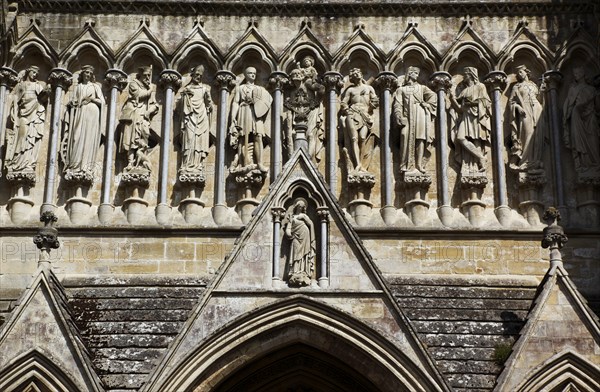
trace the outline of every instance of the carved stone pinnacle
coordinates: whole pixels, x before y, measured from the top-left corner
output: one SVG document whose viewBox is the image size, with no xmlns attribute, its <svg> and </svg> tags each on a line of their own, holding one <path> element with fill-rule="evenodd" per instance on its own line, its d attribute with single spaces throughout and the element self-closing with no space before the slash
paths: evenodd
<svg viewBox="0 0 600 392">
<path fill-rule="evenodd" d="M 507 76 L 504 72 L 500 71 L 493 71 L 489 73 L 484 77 L 484 84 L 488 86 L 492 91 L 495 90 L 503 91 L 507 85 Z"/>
<path fill-rule="evenodd" d="M 168 69 L 161 72 L 160 77 L 160 84 L 165 88 L 175 90 L 179 89 L 182 83 L 182 77 L 180 73 L 174 70 Z"/>
<path fill-rule="evenodd" d="M 281 90 L 285 88 L 289 83 L 290 81 L 289 77 L 285 72 L 279 71 L 274 71 L 270 76 L 269 81 L 269 85 L 270 89 L 274 91 L 277 90 Z"/>
<path fill-rule="evenodd" d="M 344 84 L 343 81 L 343 77 L 340 73 L 331 71 L 327 72 L 323 75 L 323 82 L 326 87 L 328 91 L 335 90 L 339 93 Z"/>
<path fill-rule="evenodd" d="M 546 89 L 549 91 L 558 88 L 561 82 L 563 77 L 561 73 L 558 71 L 548 71 L 543 74 L 543 81 L 546 86 Z"/>
<path fill-rule="evenodd" d="M 127 85 L 128 81 L 128 78 L 126 73 L 120 70 L 116 69 L 109 69 L 105 75 L 104 83 L 111 89 L 116 87 L 119 91 L 123 91 Z"/>
<path fill-rule="evenodd" d="M 55 68 L 51 70 L 48 80 L 53 89 L 59 87 L 64 90 L 68 89 L 71 85 L 73 81 L 72 80 L 72 76 L 73 76 L 71 72 L 65 69 L 59 68 Z"/>
<path fill-rule="evenodd" d="M 452 86 L 451 76 L 449 73 L 442 71 L 436 72 L 431 75 L 429 83 L 430 87 L 436 92 L 440 91 L 444 91 L 448 89 Z"/>
<path fill-rule="evenodd" d="M 393 91 L 397 88 L 398 84 L 398 78 L 393 72 L 385 71 L 379 74 L 375 80 L 375 86 L 381 91 L 387 90 L 389 91 Z"/>
<path fill-rule="evenodd" d="M 53 227 L 54 223 L 58 220 L 55 214 L 51 211 L 44 211 L 40 217 L 40 221 L 44 223 L 44 227 L 40 228 L 35 236 L 34 235 L 33 241 L 39 249 L 47 254 L 49 253 L 51 249 L 58 249 L 60 245 L 58 238 L 58 230 Z"/>
<path fill-rule="evenodd" d="M 9 89 L 15 86 L 18 81 L 18 73 L 10 68 L 4 67 L 0 67 L 0 85 L 2 85 L 8 87 Z"/>
<path fill-rule="evenodd" d="M 559 210 L 553 207 L 549 207 L 545 212 L 543 216 L 543 220 L 547 222 L 548 226 L 543 230 L 543 238 L 541 244 L 543 248 L 557 249 L 561 249 L 568 240 L 567 236 L 565 235 L 562 227 L 558 223 L 560 220 L 560 215 Z"/>
<path fill-rule="evenodd" d="M 235 82 L 236 76 L 231 71 L 221 70 L 216 73 L 215 79 L 215 83 L 220 89 L 224 89 L 230 92 L 235 86 Z"/>
</svg>

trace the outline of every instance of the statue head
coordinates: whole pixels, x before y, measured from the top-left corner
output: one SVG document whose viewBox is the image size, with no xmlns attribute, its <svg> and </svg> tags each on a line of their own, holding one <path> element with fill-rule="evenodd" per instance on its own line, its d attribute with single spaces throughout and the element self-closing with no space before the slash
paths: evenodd
<svg viewBox="0 0 600 392">
<path fill-rule="evenodd" d="M 304 75 L 302 71 L 300 69 L 296 68 L 290 72 L 290 78 L 293 83 L 297 84 L 301 83 L 304 79 Z"/>
<path fill-rule="evenodd" d="M 579 66 L 578 66 L 574 68 L 573 69 L 573 75 L 576 82 L 583 81 L 585 78 L 585 71 L 583 67 Z"/>
<path fill-rule="evenodd" d="M 526 80 L 530 78 L 531 72 L 525 65 L 521 65 L 517 66 L 515 70 L 516 70 L 517 79 L 520 81 Z"/>
<path fill-rule="evenodd" d="M 301 63 L 302 67 L 305 68 L 313 67 L 315 63 L 315 61 L 313 57 L 309 55 L 303 57 Z"/>
<path fill-rule="evenodd" d="M 244 70 L 244 74 L 246 82 L 253 83 L 256 79 L 257 72 L 255 67 L 248 67 Z"/>
<path fill-rule="evenodd" d="M 138 80 L 142 81 L 146 86 L 149 86 L 151 81 L 152 73 L 152 67 L 150 66 L 142 66 L 138 68 L 137 76 Z"/>
<path fill-rule="evenodd" d="M 477 82 L 479 81 L 478 76 L 478 70 L 474 67 L 465 67 L 463 72 L 466 80 L 467 79 L 468 81 L 469 78 L 475 82 Z"/>
<path fill-rule="evenodd" d="M 363 77 L 363 76 L 362 72 L 360 68 L 351 68 L 349 72 L 349 77 L 350 81 L 354 83 L 358 83 L 362 81 Z"/>
<path fill-rule="evenodd" d="M 409 80 L 416 81 L 420 73 L 420 68 L 419 68 L 415 66 L 411 66 L 407 68 L 406 75 L 406 79 L 404 80 Z"/>
<path fill-rule="evenodd" d="M 200 83 L 202 79 L 204 71 L 204 67 L 203 65 L 200 65 L 193 67 L 190 74 L 193 82 L 196 83 Z"/>
<path fill-rule="evenodd" d="M 30 65 L 25 71 L 25 78 L 33 81 L 37 80 L 38 72 L 39 74 L 39 67 L 38 67 L 34 65 Z"/>
<path fill-rule="evenodd" d="M 304 213 L 306 212 L 307 204 L 306 200 L 302 198 L 298 198 L 294 203 L 293 211 L 295 214 L 298 213 Z"/>
<path fill-rule="evenodd" d="M 83 67 L 82 65 L 79 75 L 79 83 L 95 82 L 94 67 L 90 65 L 84 65 Z"/>
</svg>

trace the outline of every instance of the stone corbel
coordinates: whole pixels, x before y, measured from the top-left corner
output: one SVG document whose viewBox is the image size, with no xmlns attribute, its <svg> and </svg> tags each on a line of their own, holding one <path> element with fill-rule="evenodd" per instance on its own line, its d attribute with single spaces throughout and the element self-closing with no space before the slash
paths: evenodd
<svg viewBox="0 0 600 392">
<path fill-rule="evenodd" d="M 235 86 L 236 77 L 231 71 L 222 70 L 217 72 L 215 79 L 215 83 L 219 90 L 219 98 L 217 127 L 217 137 L 215 161 L 214 201 L 214 206 L 212 210 L 213 219 L 218 226 L 224 224 L 226 219 L 228 208 L 225 202 L 225 147 L 227 131 L 227 105 L 229 93 Z"/>
<path fill-rule="evenodd" d="M 562 227 L 558 224 L 561 219 L 561 215 L 558 209 L 551 207 L 546 210 L 542 218 L 547 222 L 547 227 L 544 228 L 543 232 L 543 236 L 541 244 L 543 248 L 550 250 L 550 267 L 552 271 L 559 266 L 563 267 L 562 256 L 560 250 L 568 240 L 567 236 L 565 235 Z"/>
<path fill-rule="evenodd" d="M 432 74 L 429 83 L 431 87 L 437 94 L 438 101 L 437 104 L 437 135 L 436 133 L 437 147 L 438 187 L 438 205 L 437 212 L 441 222 L 445 226 L 451 226 L 453 221 L 453 210 L 450 204 L 450 199 L 448 177 L 449 154 L 446 98 L 446 91 L 452 87 L 451 74 L 441 71 Z"/>
<path fill-rule="evenodd" d="M 343 76 L 337 72 L 330 71 L 323 74 L 323 82 L 326 87 L 327 95 L 327 133 L 326 137 L 327 143 L 327 167 L 326 172 L 327 182 L 331 191 L 335 196 L 337 187 L 337 131 L 337 126 L 338 96 L 343 86 Z"/>
<path fill-rule="evenodd" d="M 40 228 L 35 236 L 34 235 L 33 241 L 40 251 L 40 255 L 38 261 L 38 267 L 46 269 L 50 269 L 50 253 L 52 249 L 58 249 L 60 245 L 58 238 L 58 231 L 54 226 L 58 219 L 53 211 L 44 211 L 40 217 L 40 221 L 44 223 L 44 227 Z"/>
</svg>

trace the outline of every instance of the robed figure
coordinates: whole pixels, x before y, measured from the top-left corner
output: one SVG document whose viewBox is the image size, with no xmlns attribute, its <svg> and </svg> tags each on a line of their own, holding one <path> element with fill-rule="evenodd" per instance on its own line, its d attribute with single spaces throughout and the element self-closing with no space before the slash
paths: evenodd
<svg viewBox="0 0 600 392">
<path fill-rule="evenodd" d="M 101 137 L 105 133 L 102 124 L 102 110 L 105 104 L 105 100 L 100 87 L 95 81 L 93 67 L 89 65 L 82 67 L 79 76 L 79 82 L 74 88 L 67 106 L 64 121 L 64 133 L 61 154 L 64 164 L 64 172 L 66 180 L 77 179 L 92 180 Z"/>
<path fill-rule="evenodd" d="M 313 223 L 310 218 L 306 213 L 307 207 L 305 199 L 297 199 L 293 205 L 291 213 L 288 213 L 284 219 L 283 226 L 286 237 L 290 240 L 288 260 L 288 285 L 297 287 L 310 285 L 315 271 L 316 241 Z"/>
</svg>

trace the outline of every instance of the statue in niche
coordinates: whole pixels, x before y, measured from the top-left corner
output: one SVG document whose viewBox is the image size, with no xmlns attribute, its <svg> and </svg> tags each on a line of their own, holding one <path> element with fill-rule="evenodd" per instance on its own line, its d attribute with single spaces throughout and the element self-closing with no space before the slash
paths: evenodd
<svg viewBox="0 0 600 392">
<path fill-rule="evenodd" d="M 452 90 L 450 96 L 450 100 L 452 107 L 457 113 L 452 133 L 452 138 L 456 147 L 456 159 L 461 165 L 461 173 L 467 176 L 485 173 L 486 160 L 485 153 L 485 143 L 490 143 L 491 123 L 491 102 L 484 84 L 479 81 L 477 68 L 471 67 L 465 67 L 463 74 L 463 82 L 464 87 L 457 97 Z"/>
<path fill-rule="evenodd" d="M 283 228 L 285 235 L 290 241 L 288 261 L 288 284 L 293 287 L 300 287 L 310 285 L 315 271 L 316 241 L 313 223 L 310 218 L 306 213 L 307 209 L 307 201 L 301 197 L 295 200 L 291 210 L 285 215 L 283 222 Z"/>
<path fill-rule="evenodd" d="M 427 87 L 416 82 L 421 70 L 417 67 L 410 66 L 407 70 L 404 82 L 395 92 L 393 100 L 393 115 L 400 132 L 400 169 L 403 173 L 415 175 L 425 174 L 426 152 L 433 142 L 435 135 L 435 126 L 434 122 L 437 105 L 437 98 L 435 93 Z"/>
<path fill-rule="evenodd" d="M 128 91 L 128 97 L 122 111 L 120 122 L 123 128 L 123 133 L 121 139 L 121 150 L 127 152 L 127 159 L 128 163 L 124 172 L 140 171 L 151 172 L 151 167 L 150 162 L 147 155 L 149 147 L 149 141 L 151 130 L 150 126 L 152 118 L 158 113 L 159 107 L 156 101 L 155 94 L 156 87 L 151 83 L 152 69 L 150 66 L 144 66 L 139 68 L 135 79 L 129 84 Z"/>
<path fill-rule="evenodd" d="M 543 149 L 543 131 L 540 126 L 540 120 L 542 112 L 542 106 L 538 99 L 539 90 L 536 84 L 530 80 L 531 71 L 524 65 L 521 65 L 516 68 L 517 83 L 512 88 L 509 99 L 511 134 L 512 145 L 511 152 L 514 162 L 509 166 L 516 170 L 531 173 L 540 173 L 543 169 L 542 153 Z"/>
<path fill-rule="evenodd" d="M 379 106 L 379 100 L 373 87 L 365 83 L 362 72 L 359 68 L 352 68 L 349 73 L 350 86 L 346 88 L 342 94 L 341 100 L 340 117 L 340 125 L 343 131 L 343 141 L 344 145 L 343 149 L 346 159 L 346 164 L 349 175 L 354 173 L 367 172 L 372 156 L 374 148 L 375 130 L 374 123 L 372 118 L 373 110 Z"/>
<path fill-rule="evenodd" d="M 7 147 L 5 159 L 5 164 L 8 171 L 7 179 L 17 173 L 29 173 L 29 178 L 34 179 L 41 141 L 44 134 L 44 127 L 46 116 L 46 106 L 49 90 L 49 86 L 37 80 L 39 70 L 38 66 L 31 66 L 25 70 L 20 82 L 15 86 L 13 103 L 10 109 L 9 120 L 7 126 Z"/>
<path fill-rule="evenodd" d="M 569 90 L 563 109 L 564 132 L 563 139 L 566 147 L 571 149 L 576 169 L 580 180 L 587 179 L 600 179 L 600 130 L 598 113 L 595 107 L 598 93 L 595 89 L 585 81 L 585 72 L 583 68 L 577 66 L 573 71 L 574 81 Z"/>
<path fill-rule="evenodd" d="M 213 109 L 213 104 L 210 93 L 210 87 L 202 82 L 204 67 L 200 65 L 191 69 L 191 81 L 184 88 L 181 92 L 180 98 L 178 102 L 181 115 L 181 149 L 183 157 L 179 171 L 179 178 L 196 178 L 200 177 L 204 178 L 204 161 L 208 154 L 209 150 L 209 144 L 211 117 Z"/>
<path fill-rule="evenodd" d="M 79 76 L 79 80 L 72 93 L 68 103 L 64 121 L 64 134 L 61 151 L 61 156 L 64 163 L 64 168 L 63 172 L 66 180 L 75 180 L 89 182 L 93 180 L 95 165 L 95 161 L 101 137 L 104 133 L 101 125 L 102 111 L 105 101 L 100 86 L 95 82 L 94 69 L 91 65 L 82 66 Z"/>
<path fill-rule="evenodd" d="M 287 148 L 290 156 L 294 149 L 292 133 L 295 125 L 306 129 L 306 137 L 308 145 L 308 153 L 312 160 L 316 163 L 320 162 L 324 148 L 324 138 L 325 132 L 324 127 L 322 98 L 325 91 L 325 86 L 318 82 L 318 75 L 314 66 L 314 58 L 306 55 L 296 69 L 292 70 L 290 74 L 290 78 L 293 86 L 284 104 L 289 110 L 285 123 L 286 125 L 286 134 Z"/>
<path fill-rule="evenodd" d="M 269 170 L 262 164 L 263 138 L 268 137 L 265 123 L 268 119 L 272 98 L 265 88 L 255 84 L 257 72 L 254 67 L 247 67 L 244 72 L 244 82 L 235 88 L 231 109 L 231 124 L 229 128 L 230 144 L 237 150 L 232 165 L 235 171 L 248 171 L 257 169 L 265 175 Z"/>
</svg>

